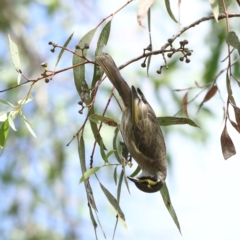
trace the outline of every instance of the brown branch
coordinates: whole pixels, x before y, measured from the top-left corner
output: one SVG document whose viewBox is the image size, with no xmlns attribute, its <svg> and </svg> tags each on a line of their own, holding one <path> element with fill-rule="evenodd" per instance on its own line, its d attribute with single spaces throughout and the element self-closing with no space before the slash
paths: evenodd
<svg viewBox="0 0 240 240">
<path fill-rule="evenodd" d="M 170 43 L 168 42 L 160 48 L 162 49 L 146 53 L 131 60 L 123 64 L 119 67 L 119 69 L 123 69 L 124 68 L 128 65 L 141 59 L 151 55 L 156 55 L 164 53 L 170 51 L 165 49 L 170 46 Z M 215 16 L 210 16 L 208 17 L 204 17 L 183 28 L 179 33 L 172 37 L 172 41 L 171 43 L 177 39 L 179 37 L 185 32 L 191 28 L 192 28 L 201 23 L 207 21 L 216 19 L 213 17 Z M 240 13 L 237 13 L 233 14 L 228 14 L 228 18 L 239 17 L 240 17 Z M 218 20 L 221 20 L 226 18 L 226 16 L 225 14 L 221 14 L 218 16 Z"/>
</svg>

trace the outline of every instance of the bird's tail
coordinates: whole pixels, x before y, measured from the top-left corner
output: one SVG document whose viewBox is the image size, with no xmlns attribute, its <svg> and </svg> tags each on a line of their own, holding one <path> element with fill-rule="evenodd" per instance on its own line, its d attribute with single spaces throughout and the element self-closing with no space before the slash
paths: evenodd
<svg viewBox="0 0 240 240">
<path fill-rule="evenodd" d="M 131 106 L 131 89 L 121 75 L 119 70 L 116 65 L 111 56 L 107 54 L 106 54 L 102 56 L 97 56 L 96 59 L 97 64 L 102 67 L 107 76 L 117 90 L 125 106 L 130 108 Z"/>
</svg>

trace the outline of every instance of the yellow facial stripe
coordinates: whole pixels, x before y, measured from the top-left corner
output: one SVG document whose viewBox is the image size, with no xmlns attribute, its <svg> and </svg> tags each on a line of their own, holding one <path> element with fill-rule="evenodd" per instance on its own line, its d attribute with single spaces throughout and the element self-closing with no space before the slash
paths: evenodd
<svg viewBox="0 0 240 240">
<path fill-rule="evenodd" d="M 148 187 L 150 187 L 155 185 L 159 182 L 154 181 L 150 179 L 140 179 L 137 181 L 142 182 L 147 182 L 148 183 Z"/>
</svg>

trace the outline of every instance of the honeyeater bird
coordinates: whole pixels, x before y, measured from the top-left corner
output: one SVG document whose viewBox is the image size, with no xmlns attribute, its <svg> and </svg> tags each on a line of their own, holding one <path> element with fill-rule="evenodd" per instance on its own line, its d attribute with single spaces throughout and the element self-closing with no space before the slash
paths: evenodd
<svg viewBox="0 0 240 240">
<path fill-rule="evenodd" d="M 120 125 L 120 130 L 127 148 L 132 157 L 133 157 L 140 167 L 142 171 L 140 175 L 134 178 L 128 177 L 140 190 L 149 193 L 156 192 L 160 190 L 165 182 L 167 172 L 166 151 L 164 138 L 154 111 L 147 101 L 144 95 L 138 87 L 137 90 L 134 86 L 130 87 L 121 75 L 119 70 L 110 55 L 106 54 L 96 57 L 96 62 L 104 71 L 109 79 L 117 90 L 122 100 L 124 105 L 122 109 L 122 117 Z"/>
</svg>

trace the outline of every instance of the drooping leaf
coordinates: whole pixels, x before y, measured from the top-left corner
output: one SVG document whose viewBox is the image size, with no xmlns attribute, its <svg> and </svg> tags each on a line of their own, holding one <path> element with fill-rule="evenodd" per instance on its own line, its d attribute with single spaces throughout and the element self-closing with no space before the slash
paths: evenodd
<svg viewBox="0 0 240 240">
<path fill-rule="evenodd" d="M 148 11 L 152 4 L 153 4 L 154 0 L 140 0 L 137 8 L 137 20 L 139 25 L 144 28 L 142 21 L 144 20 L 146 16 Z"/>
<path fill-rule="evenodd" d="M 219 9 L 219 13 L 224 13 L 224 9 L 223 0 L 218 0 Z M 231 4 L 232 0 L 224 0 L 224 2 L 227 9 L 230 4 Z"/>
<path fill-rule="evenodd" d="M 2 124 L 0 130 L 0 157 L 2 154 L 3 150 L 5 147 L 6 143 L 9 130 L 9 124 L 8 120 L 5 120 Z"/>
<path fill-rule="evenodd" d="M 8 39 L 9 43 L 10 52 L 13 64 L 17 72 L 20 73 L 21 69 L 21 64 L 19 56 L 18 49 L 17 45 L 13 42 L 10 36 L 11 35 L 8 35 Z"/>
<path fill-rule="evenodd" d="M 226 160 L 232 156 L 236 154 L 236 151 L 233 143 L 227 131 L 227 130 L 226 123 L 222 133 L 221 138 L 221 142 L 222 152 L 225 160 Z"/>
<path fill-rule="evenodd" d="M 106 157 L 106 155 L 104 151 L 104 146 L 102 141 L 100 141 L 100 151 L 102 158 L 105 162 L 109 162 L 108 161 Z"/>
<path fill-rule="evenodd" d="M 231 31 L 230 31 L 227 36 L 226 38 L 226 42 L 234 48 L 238 50 L 239 54 L 240 52 L 240 42 L 238 37 L 235 32 Z"/>
<path fill-rule="evenodd" d="M 215 84 L 213 87 L 209 89 L 209 90 L 206 94 L 203 100 L 199 106 L 198 111 L 199 111 L 203 104 L 212 98 L 216 93 L 218 89 L 218 88 Z"/>
<path fill-rule="evenodd" d="M 32 135 L 33 136 L 36 138 L 38 137 L 36 135 L 32 128 L 32 124 L 29 122 L 28 121 L 25 116 L 24 116 L 22 112 L 20 112 L 20 115 L 23 119 L 29 131 Z"/>
<path fill-rule="evenodd" d="M 97 47 L 95 53 L 95 57 L 97 56 L 101 56 L 103 54 L 102 51 L 103 47 L 108 44 L 107 43 L 109 38 L 111 27 L 111 19 L 103 28 L 98 40 Z M 99 80 L 103 73 L 103 69 L 97 65 L 94 65 L 94 70 L 92 83 L 92 87 L 94 87 L 97 81 Z"/>
<path fill-rule="evenodd" d="M 237 131 L 238 132 L 240 133 L 240 126 L 229 118 L 231 124 Z"/>
<path fill-rule="evenodd" d="M 95 28 L 90 31 L 79 41 L 78 45 L 81 49 L 76 49 L 75 53 L 79 55 L 73 55 L 73 65 L 81 64 L 82 63 L 83 65 L 78 66 L 73 69 L 74 75 L 74 80 L 76 88 L 81 98 L 87 105 L 91 103 L 90 91 L 87 83 L 85 77 L 85 65 L 83 64 L 85 61 L 86 60 L 81 57 L 86 57 L 88 50 L 89 49 L 85 47 L 87 43 L 88 47 L 89 46 L 94 35 L 97 29 L 98 28 Z M 84 50 L 81 50 L 83 49 L 84 47 Z"/>
<path fill-rule="evenodd" d="M 14 105 L 7 101 L 0 99 L 0 104 L 9 106 L 14 107 L 16 107 Z"/>
<path fill-rule="evenodd" d="M 214 16 L 216 21 L 218 22 L 219 10 L 218 0 L 209 0 L 212 10 Z"/>
<path fill-rule="evenodd" d="M 161 194 L 165 205 L 172 218 L 176 225 L 180 233 L 181 233 L 181 229 L 180 226 L 177 216 L 172 204 L 169 193 L 166 183 L 165 183 L 161 189 L 160 188 L 160 192 Z"/>
<path fill-rule="evenodd" d="M 101 143 L 103 144 L 105 151 L 106 149 L 106 148 L 103 142 L 103 140 L 100 133 L 99 132 L 98 126 L 97 126 L 96 122 L 90 121 L 90 125 L 94 136 L 96 140 L 100 147 L 101 147 Z M 92 106 L 92 107 L 89 111 L 89 116 L 93 115 L 94 113 L 94 106 Z"/>
<path fill-rule="evenodd" d="M 127 148 L 125 144 L 126 143 L 121 142 L 120 143 L 122 150 L 122 159 L 121 157 L 122 163 L 122 167 L 124 174 L 124 181 L 128 191 L 130 194 L 130 191 L 127 178 L 126 175 L 125 167 L 127 162 L 128 162 L 128 155 L 129 153 Z"/>
<path fill-rule="evenodd" d="M 108 160 L 108 158 L 116 151 L 114 150 L 110 150 L 106 155 L 106 159 Z"/>
<path fill-rule="evenodd" d="M 68 45 L 72 38 L 73 34 L 73 32 L 66 41 L 63 46 L 63 47 L 59 53 L 56 64 L 55 63 L 55 68 L 57 66 L 65 50 L 65 47 L 66 49 Z"/>
<path fill-rule="evenodd" d="M 151 8 L 149 8 L 148 13 L 148 25 L 149 41 L 149 49 L 151 52 L 153 47 L 152 44 L 151 29 Z M 149 78 L 149 69 L 151 61 L 151 59 L 152 55 L 150 55 L 147 60 L 147 75 Z"/>
<path fill-rule="evenodd" d="M 169 15 L 172 19 L 174 21 L 177 23 L 178 23 L 178 22 L 174 16 L 171 9 L 170 2 L 169 0 L 165 0 L 165 4 L 167 11 Z"/>
<path fill-rule="evenodd" d="M 232 94 L 232 90 L 230 80 L 227 72 L 226 77 L 226 83 L 228 95 L 230 100 L 232 104 L 236 105 L 235 100 Z"/>
<path fill-rule="evenodd" d="M 7 118 L 8 114 L 8 112 L 1 112 L 0 115 L 0 122 L 4 122 Z"/>
<path fill-rule="evenodd" d="M 135 177 L 141 170 L 140 166 L 138 165 L 134 172 L 129 176 L 131 177 Z"/>
<path fill-rule="evenodd" d="M 98 226 L 93 214 L 92 209 L 90 204 L 88 203 L 90 217 L 93 225 L 96 239 L 98 239 L 96 230 Z"/>
<path fill-rule="evenodd" d="M 90 177 L 92 175 L 98 171 L 101 167 L 94 167 L 90 169 L 85 172 L 81 178 L 80 177 L 79 184 L 80 184 Z"/>
<path fill-rule="evenodd" d="M 188 116 L 189 118 L 188 114 L 187 103 L 188 105 L 188 93 L 187 91 L 183 98 L 182 103 L 182 107 L 183 111 L 187 118 Z"/>
<path fill-rule="evenodd" d="M 77 138 L 78 144 L 78 149 L 80 164 L 82 172 L 82 176 L 87 170 L 86 170 L 85 153 L 85 145 L 84 140 L 82 134 L 78 134 Z M 92 190 L 90 183 L 90 181 L 84 181 L 84 184 L 88 200 L 95 211 L 97 211 L 96 203 L 95 202 Z M 106 234 L 103 231 L 104 235 Z"/>
<path fill-rule="evenodd" d="M 118 126 L 118 122 L 117 124 L 113 119 L 106 117 L 96 114 L 91 114 L 89 117 L 90 120 L 96 123 L 99 123 L 100 120 L 102 122 L 109 126 L 115 127 Z"/>
<path fill-rule="evenodd" d="M 117 167 L 118 167 L 117 165 L 114 169 L 114 179 L 116 186 L 117 184 Z"/>
<path fill-rule="evenodd" d="M 14 123 L 13 116 L 12 118 L 11 114 L 8 114 L 8 121 L 11 128 L 15 131 L 17 131 L 17 130 Z M 11 113 L 11 112 L 10 111 L 10 113 Z"/>
<path fill-rule="evenodd" d="M 232 106 L 234 110 L 235 115 L 235 119 L 236 119 L 238 125 L 240 126 L 240 110 L 237 106 L 233 105 Z"/>
<path fill-rule="evenodd" d="M 122 163 L 121 158 L 118 153 L 117 148 L 117 143 L 116 143 L 119 130 L 119 129 L 117 126 L 114 132 L 113 143 L 113 149 L 114 151 L 115 149 L 114 154 L 117 160 L 120 164 Z"/>
<path fill-rule="evenodd" d="M 181 124 L 189 124 L 191 126 L 196 127 L 200 127 L 197 124 L 190 119 L 188 118 L 171 117 L 157 117 L 158 121 L 161 126 L 165 126 Z"/>
<path fill-rule="evenodd" d="M 124 227 L 127 228 L 125 221 L 125 217 L 123 212 L 122 211 L 118 202 L 114 196 L 100 183 L 102 182 L 99 182 L 101 188 L 111 205 L 112 205 L 117 212 L 118 215 L 120 219 L 123 224 Z"/>
<path fill-rule="evenodd" d="M 124 173 L 124 171 L 122 170 L 120 175 L 118 184 L 117 193 L 117 200 L 119 204 L 120 202 L 121 190 L 122 184 Z"/>
</svg>

